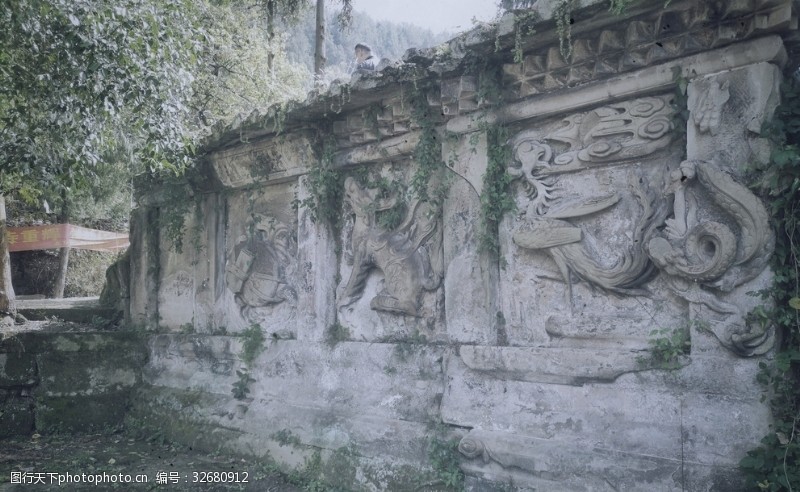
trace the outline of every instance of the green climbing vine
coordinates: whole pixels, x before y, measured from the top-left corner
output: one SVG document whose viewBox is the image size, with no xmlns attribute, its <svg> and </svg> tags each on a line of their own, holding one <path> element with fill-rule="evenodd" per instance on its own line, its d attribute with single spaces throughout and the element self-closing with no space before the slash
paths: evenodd
<svg viewBox="0 0 800 492">
<path fill-rule="evenodd" d="M 763 438 L 759 447 L 750 451 L 740 464 L 753 490 L 774 491 L 800 489 L 800 450 L 798 422 L 800 418 L 800 288 L 800 265 L 798 261 L 800 240 L 800 84 L 793 80 L 782 89 L 781 102 L 772 121 L 762 128 L 762 134 L 772 140 L 773 146 L 769 163 L 754 170 L 758 178 L 755 188 L 765 196 L 772 216 L 776 239 L 775 250 L 771 264 L 774 275 L 773 285 L 761 295 L 772 300 L 772 307 L 762 308 L 760 313 L 755 313 L 758 317 L 771 320 L 782 334 L 782 342 L 772 364 L 761 362 L 759 381 L 767 386 L 774 421 L 771 431 Z"/>
<path fill-rule="evenodd" d="M 559 0 L 553 12 L 553 16 L 556 23 L 556 29 L 559 41 L 559 50 L 564 60 L 570 60 L 572 53 L 572 49 L 571 28 L 573 21 L 572 15 L 574 7 L 574 0 Z"/>
<path fill-rule="evenodd" d="M 486 173 L 483 178 L 483 192 L 480 197 L 481 205 L 481 221 L 479 237 L 479 243 L 480 249 L 500 258 L 499 232 L 498 230 L 499 224 L 505 214 L 514 211 L 516 207 L 513 197 L 509 192 L 512 176 L 506 172 L 509 164 L 513 158 L 511 149 L 507 143 L 509 137 L 507 129 L 502 126 L 494 125 L 486 128 L 488 161 Z"/>
<path fill-rule="evenodd" d="M 301 201 L 300 205 L 307 207 L 310 212 L 312 220 L 320 220 L 335 228 L 341 220 L 341 208 L 343 197 L 344 172 L 333 168 L 333 160 L 336 147 L 336 141 L 331 132 L 327 132 L 329 136 L 325 138 L 322 144 L 321 156 L 318 165 L 312 166 L 308 174 L 308 184 L 310 196 Z"/>
<path fill-rule="evenodd" d="M 410 180 L 409 190 L 421 200 L 438 202 L 439 206 L 447 190 L 442 189 L 443 182 L 438 173 L 444 166 L 441 156 L 441 146 L 438 140 L 437 125 L 427 98 L 428 92 L 433 89 L 433 81 L 425 80 L 414 84 L 411 96 L 411 116 L 416 125 L 420 127 L 420 139 L 413 152 L 413 158 L 416 164 L 416 168 Z"/>
<path fill-rule="evenodd" d="M 483 178 L 483 185 L 481 197 L 480 225 L 478 232 L 479 249 L 501 259 L 501 265 L 505 264 L 500 254 L 499 235 L 499 224 L 504 215 L 515 210 L 516 205 L 510 190 L 512 178 L 506 171 L 513 159 L 512 150 L 508 145 L 509 131 L 505 126 L 498 124 L 489 124 L 481 117 L 478 124 L 479 132 L 474 132 L 469 141 L 473 148 L 477 146 L 481 133 L 486 134 L 487 154 L 487 168 Z M 480 104 L 489 109 L 501 105 L 503 101 L 502 70 L 500 65 L 483 60 L 473 59 L 467 66 L 468 71 L 477 75 L 478 81 L 477 98 Z"/>
<path fill-rule="evenodd" d="M 460 491 L 464 490 L 464 483 L 465 477 L 464 473 L 460 468 L 460 455 L 458 451 L 458 439 L 447 439 L 443 437 L 444 431 L 440 431 L 429 440 L 428 453 L 429 461 L 434 472 L 434 484 L 442 486 L 445 490 L 456 491 Z"/>
<path fill-rule="evenodd" d="M 240 334 L 242 341 L 242 346 L 240 354 L 240 358 L 246 367 L 236 370 L 238 380 L 234 382 L 231 392 L 236 399 L 241 400 L 245 399 L 249 391 L 249 384 L 256 381 L 251 376 L 251 366 L 260 353 L 263 351 L 265 339 L 261 326 L 257 324 L 252 324 Z"/>
<path fill-rule="evenodd" d="M 531 37 L 536 33 L 535 26 L 541 20 L 541 16 L 538 11 L 529 11 L 515 16 L 514 23 L 514 45 L 512 49 L 514 63 L 521 63 L 524 57 L 523 44 L 523 37 Z M 499 48 L 499 37 L 495 47 Z"/>
</svg>

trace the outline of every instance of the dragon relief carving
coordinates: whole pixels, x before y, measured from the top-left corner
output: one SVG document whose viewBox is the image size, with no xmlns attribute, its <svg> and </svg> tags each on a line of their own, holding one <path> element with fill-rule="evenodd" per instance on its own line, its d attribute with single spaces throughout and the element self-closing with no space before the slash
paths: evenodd
<svg viewBox="0 0 800 492">
<path fill-rule="evenodd" d="M 236 302 L 244 318 L 252 321 L 252 310 L 281 303 L 285 301 L 292 305 L 296 304 L 297 296 L 295 291 L 286 280 L 291 277 L 297 248 L 292 229 L 274 218 L 263 214 L 253 214 L 245 226 L 245 233 L 236 238 L 234 246 L 228 255 L 226 269 L 226 282 L 228 287 L 234 294 Z"/>
<path fill-rule="evenodd" d="M 640 211 L 635 220 L 635 228 L 628 246 L 611 261 L 602 261 L 593 246 L 601 243 L 586 230 L 569 220 L 602 212 L 616 206 L 623 198 L 613 190 L 607 193 L 560 202 L 553 197 L 556 177 L 560 174 L 585 169 L 587 165 L 610 164 L 647 155 L 669 145 L 670 109 L 664 98 L 654 97 L 602 108 L 566 118 L 567 126 L 547 135 L 524 131 L 512 140 L 514 160 L 507 172 L 522 183 L 528 202 L 521 224 L 512 233 L 513 242 L 522 248 L 546 251 L 552 257 L 571 293 L 573 281 L 582 279 L 592 286 L 616 295 L 649 295 L 645 286 L 660 270 L 674 293 L 691 303 L 704 306 L 726 318 L 724 322 L 712 324 L 711 330 L 726 348 L 744 356 L 764 354 L 774 343 L 774 331 L 761 326 L 746 326 L 743 314 L 737 306 L 722 301 L 719 296 L 756 277 L 763 271 L 774 248 L 774 237 L 769 227 L 769 216 L 760 200 L 723 170 L 719 155 L 710 161 L 685 161 L 669 178 L 670 183 L 664 192 L 654 190 L 640 171 L 629 173 L 629 189 Z M 568 148 L 559 155 L 552 146 L 568 143 Z M 707 127 L 712 130 L 716 116 L 709 114 Z M 719 104 L 724 104 L 724 93 L 713 98 Z"/>
<path fill-rule="evenodd" d="M 666 274 L 674 293 L 691 302 L 703 305 L 716 312 L 727 316 L 726 322 L 712 324 L 711 330 L 724 346 L 742 355 L 759 355 L 769 350 L 774 343 L 774 331 L 764 326 L 747 326 L 741 324 L 742 314 L 738 306 L 718 300 L 716 292 L 726 293 L 759 275 L 766 267 L 774 249 L 774 236 L 770 228 L 769 214 L 760 200 L 723 170 L 722 154 L 718 154 L 711 160 L 689 160 L 682 162 L 679 168 L 671 173 L 667 194 L 673 196 L 673 218 L 666 220 L 666 228 L 646 244 L 647 253 L 656 265 Z M 714 209 L 718 215 L 709 218 L 710 209 Z M 702 197 L 712 203 L 703 205 Z"/>
<path fill-rule="evenodd" d="M 398 202 L 398 196 L 382 198 L 379 190 L 364 187 L 351 177 L 345 180 L 345 200 L 352 208 L 355 217 L 351 234 L 351 240 L 353 268 L 350 277 L 340 294 L 338 304 L 340 308 L 350 305 L 360 299 L 370 273 L 375 267 L 384 273 L 384 289 L 369 302 L 372 310 L 421 317 L 420 299 L 423 291 L 435 290 L 440 285 L 444 271 L 440 222 L 430 204 L 416 199 L 409 204 L 405 218 L 400 225 L 388 231 L 378 223 L 378 213 L 393 208 Z"/>
<path fill-rule="evenodd" d="M 672 140 L 671 134 L 673 109 L 668 102 L 667 95 L 614 104 L 565 118 L 563 127 L 541 137 L 534 132 L 522 132 L 513 142 L 515 161 L 507 172 L 521 181 L 530 201 L 525 214 L 525 224 L 513 233 L 513 240 L 519 247 L 546 250 L 554 260 L 571 291 L 573 276 L 605 291 L 620 295 L 644 295 L 648 292 L 641 287 L 655 274 L 655 268 L 642 247 L 666 217 L 669 209 L 662 197 L 649 189 L 644 176 L 631 177 L 630 186 L 641 211 L 635 225 L 634 237 L 627 248 L 611 264 L 603 264 L 586 245 L 595 243 L 594 238 L 585 241 L 588 232 L 572 224 L 568 219 L 588 216 L 615 206 L 622 198 L 612 191 L 604 195 L 578 199 L 552 207 L 554 181 L 559 174 L 646 156 L 668 146 Z M 567 145 L 567 149 L 556 155 L 551 145 Z"/>
</svg>

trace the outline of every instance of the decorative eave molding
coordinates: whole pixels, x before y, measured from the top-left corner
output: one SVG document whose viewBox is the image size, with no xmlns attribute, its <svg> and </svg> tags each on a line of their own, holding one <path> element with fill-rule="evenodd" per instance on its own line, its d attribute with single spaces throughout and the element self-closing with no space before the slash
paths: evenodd
<svg viewBox="0 0 800 492">
<path fill-rule="evenodd" d="M 623 75 L 610 78 L 598 83 L 531 98 L 504 106 L 497 109 L 453 118 L 447 122 L 446 129 L 451 132 L 466 133 L 478 130 L 481 124 L 508 123 L 528 119 L 549 117 L 611 101 L 615 101 L 667 90 L 674 86 L 675 70 L 679 69 L 684 77 L 689 79 L 761 62 L 771 62 L 783 66 L 787 56 L 781 39 L 777 34 L 668 62 Z M 694 67 L 691 72 L 682 67 Z"/>
</svg>

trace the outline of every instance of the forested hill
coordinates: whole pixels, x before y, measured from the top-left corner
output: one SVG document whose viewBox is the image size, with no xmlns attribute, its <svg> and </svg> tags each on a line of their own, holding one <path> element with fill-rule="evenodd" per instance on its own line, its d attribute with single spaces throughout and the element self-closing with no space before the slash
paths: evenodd
<svg viewBox="0 0 800 492">
<path fill-rule="evenodd" d="M 349 64 L 354 60 L 354 45 L 360 41 L 369 44 L 378 58 L 400 59 L 408 48 L 415 47 L 421 48 L 435 46 L 451 37 L 445 33 L 435 34 L 431 31 L 406 23 L 402 24 L 375 20 L 365 14 L 353 11 L 351 26 L 344 32 L 337 23 L 335 11 L 329 10 L 326 17 L 327 34 L 326 49 L 328 71 L 331 75 L 344 74 L 350 75 Z M 289 60 L 304 65 L 313 73 L 313 61 L 315 26 L 315 9 L 306 9 L 298 25 L 287 27 L 286 49 Z"/>
</svg>

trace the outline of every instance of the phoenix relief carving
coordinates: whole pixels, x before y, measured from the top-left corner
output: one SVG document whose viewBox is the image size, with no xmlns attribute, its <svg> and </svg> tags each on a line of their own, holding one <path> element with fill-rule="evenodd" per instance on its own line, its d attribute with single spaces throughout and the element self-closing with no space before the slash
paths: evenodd
<svg viewBox="0 0 800 492">
<path fill-rule="evenodd" d="M 622 103 L 565 118 L 566 125 L 553 133 L 541 137 L 532 132 L 523 132 L 512 141 L 515 161 L 507 171 L 514 177 L 520 179 L 529 200 L 523 224 L 513 234 L 514 243 L 523 248 L 547 251 L 557 265 L 564 280 L 571 288 L 573 281 L 581 279 L 602 290 L 619 295 L 647 295 L 643 286 L 657 271 L 642 247 L 667 217 L 668 206 L 664 199 L 650 188 L 644 175 L 631 175 L 629 186 L 640 210 L 630 244 L 612 262 L 602 262 L 587 245 L 597 243 L 596 238 L 588 238 L 589 233 L 569 220 L 592 215 L 616 206 L 621 200 L 619 193 L 611 190 L 607 193 L 555 204 L 553 193 L 554 181 L 559 174 L 647 155 L 667 146 L 671 142 L 669 116 L 672 111 L 664 97 L 652 97 L 629 103 Z M 567 150 L 557 155 L 550 144 L 568 144 Z"/>
<path fill-rule="evenodd" d="M 349 278 L 339 296 L 338 306 L 342 308 L 352 304 L 361 298 L 368 278 L 374 268 L 384 273 L 384 289 L 369 302 L 373 310 L 418 317 L 422 316 L 420 303 L 423 291 L 433 291 L 440 285 L 443 274 L 443 255 L 439 219 L 429 203 L 415 199 L 408 205 L 405 218 L 396 228 L 386 229 L 378 222 L 378 214 L 395 206 L 399 200 L 397 195 L 381 198 L 380 190 L 363 187 L 354 177 L 345 179 L 345 199 L 352 209 L 354 217 L 350 240 L 353 268 Z"/>
</svg>

